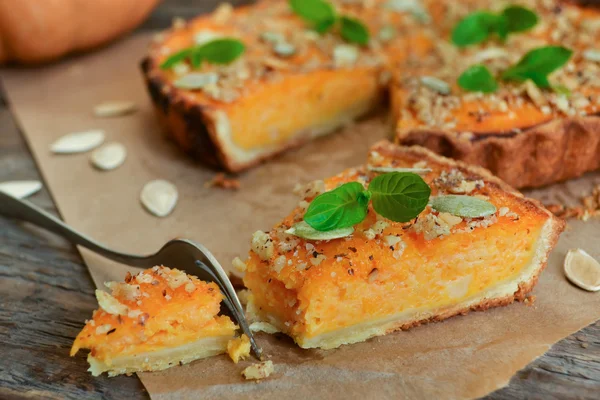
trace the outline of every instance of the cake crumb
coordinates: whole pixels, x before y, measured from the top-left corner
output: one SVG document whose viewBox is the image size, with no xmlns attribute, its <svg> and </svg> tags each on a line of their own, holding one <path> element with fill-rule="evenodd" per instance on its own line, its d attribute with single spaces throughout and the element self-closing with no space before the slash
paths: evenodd
<svg viewBox="0 0 600 400">
<path fill-rule="evenodd" d="M 268 360 L 263 362 L 250 365 L 242 371 L 242 375 L 248 380 L 258 380 L 266 378 L 270 376 L 274 371 L 274 366 L 272 360 Z"/>
<path fill-rule="evenodd" d="M 227 353 L 236 365 L 240 360 L 246 359 L 250 355 L 250 351 L 251 347 L 249 338 L 244 333 L 241 337 L 235 338 L 230 340 L 227 345 Z"/>
<path fill-rule="evenodd" d="M 548 210 L 557 216 L 564 219 L 572 218 L 576 218 L 583 221 L 587 221 L 592 217 L 596 217 L 600 216 L 600 184 L 597 184 L 592 190 L 591 194 L 580 198 L 581 205 L 572 207 L 561 204 L 549 204 L 545 205 Z"/>
<path fill-rule="evenodd" d="M 217 173 L 213 178 L 213 179 L 205 183 L 205 187 L 215 187 L 224 189 L 229 190 L 239 190 L 241 186 L 239 179 L 227 178 L 224 173 Z"/>
<path fill-rule="evenodd" d="M 526 297 L 524 301 L 525 305 L 529 306 L 533 306 L 534 305 L 536 300 L 536 296 L 535 295 L 531 295 L 527 297 Z"/>
</svg>

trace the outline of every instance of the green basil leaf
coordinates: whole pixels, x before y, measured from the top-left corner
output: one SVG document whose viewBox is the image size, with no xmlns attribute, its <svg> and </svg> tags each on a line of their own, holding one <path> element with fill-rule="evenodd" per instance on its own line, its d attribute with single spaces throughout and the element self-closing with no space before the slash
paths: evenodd
<svg viewBox="0 0 600 400">
<path fill-rule="evenodd" d="M 219 38 L 206 43 L 198 48 L 194 53 L 200 58 L 214 64 L 228 64 L 232 62 L 242 55 L 245 50 L 245 44 L 236 39 L 226 38 Z"/>
<path fill-rule="evenodd" d="M 192 66 L 192 67 L 196 69 L 200 67 L 202 62 L 202 56 L 201 51 L 198 50 L 201 48 L 195 48 L 192 52 L 190 58 L 190 62 Z"/>
<path fill-rule="evenodd" d="M 431 190 L 427 183 L 418 175 L 411 173 L 392 172 L 375 177 L 371 182 L 369 186 L 369 190 L 372 195 L 372 203 L 376 212 L 382 216 L 393 221 L 400 222 L 406 222 L 418 216 L 421 211 L 427 206 Z"/>
<path fill-rule="evenodd" d="M 432 198 L 431 206 L 435 211 L 449 213 L 456 216 L 468 218 L 476 218 L 488 216 L 496 212 L 496 207 L 492 204 L 482 199 L 476 197 L 463 195 L 443 195 Z"/>
<path fill-rule="evenodd" d="M 192 54 L 193 48 L 186 48 L 175 53 L 166 59 L 160 66 L 161 69 L 168 69 L 186 60 Z"/>
<path fill-rule="evenodd" d="M 573 51 L 561 46 L 547 46 L 534 49 L 529 52 L 515 65 L 506 70 L 502 74 L 503 80 L 523 81 L 530 79 L 538 86 L 544 88 L 552 87 L 547 78 L 549 74 L 565 65 L 572 55 Z"/>
<path fill-rule="evenodd" d="M 497 34 L 503 42 L 507 40 L 508 35 L 510 32 L 510 24 L 508 19 L 503 15 L 499 15 L 493 27 L 493 29 Z"/>
<path fill-rule="evenodd" d="M 340 19 L 341 26 L 340 31 L 342 37 L 347 41 L 352 43 L 356 43 L 364 46 L 368 44 L 370 35 L 368 29 L 362 22 L 357 19 L 345 16 L 342 16 Z"/>
<path fill-rule="evenodd" d="M 521 32 L 526 31 L 534 27 L 538 22 L 538 16 L 531 10 L 527 8 L 517 5 L 509 6 L 502 11 L 502 15 L 505 16 L 508 23 L 508 32 Z"/>
<path fill-rule="evenodd" d="M 314 30 L 319 33 L 323 34 L 331 30 L 334 26 L 336 22 L 337 22 L 335 18 L 330 18 L 332 19 L 321 20 L 323 21 L 317 22 L 314 26 Z"/>
<path fill-rule="evenodd" d="M 486 66 L 479 64 L 470 67 L 461 74 L 458 79 L 457 82 L 460 87 L 468 91 L 477 92 L 490 93 L 494 92 L 498 89 L 498 85 L 494 77 Z"/>
<path fill-rule="evenodd" d="M 357 182 L 349 182 L 331 191 L 322 194 L 313 199 L 304 216 L 304 221 L 308 223 L 311 227 L 319 231 L 327 231 L 349 227 L 354 225 L 362 221 L 366 218 L 368 205 L 370 194 L 366 193 L 363 186 Z"/>
<path fill-rule="evenodd" d="M 467 16 L 456 25 L 452 33 L 452 42 L 459 47 L 463 47 L 474 44 L 480 43 L 488 39 L 491 33 L 495 31 L 500 16 L 484 11 L 479 12 L 475 12 Z"/>
<path fill-rule="evenodd" d="M 335 10 L 331 4 L 323 0 L 289 0 L 290 7 L 296 14 L 307 21 L 317 25 L 323 23 L 323 21 L 335 21 L 336 17 Z"/>
</svg>

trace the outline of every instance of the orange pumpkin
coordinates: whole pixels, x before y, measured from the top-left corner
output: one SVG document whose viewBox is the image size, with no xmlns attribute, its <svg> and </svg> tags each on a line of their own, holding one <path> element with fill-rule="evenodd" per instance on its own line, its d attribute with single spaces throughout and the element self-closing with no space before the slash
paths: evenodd
<svg viewBox="0 0 600 400">
<path fill-rule="evenodd" d="M 52 60 L 72 52 L 86 50 L 106 43 L 132 29 L 142 22 L 160 0 L 0 0 L 0 63 L 11 61 L 26 63 L 38 63 Z"/>
</svg>

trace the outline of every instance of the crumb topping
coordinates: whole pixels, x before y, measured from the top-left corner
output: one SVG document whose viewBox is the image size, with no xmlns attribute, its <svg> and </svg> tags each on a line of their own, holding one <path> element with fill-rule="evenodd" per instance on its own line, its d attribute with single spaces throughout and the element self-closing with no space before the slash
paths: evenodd
<svg viewBox="0 0 600 400">
<path fill-rule="evenodd" d="M 134 351 L 136 346 L 148 343 L 158 346 L 165 341 L 173 342 L 189 340 L 213 333 L 224 332 L 223 334 L 233 333 L 235 326 L 228 317 L 218 316 L 222 296 L 216 284 L 204 282 L 179 270 L 158 266 L 134 275 L 128 274 L 124 282 L 109 282 L 105 284 L 111 290 L 110 294 L 100 290 L 95 291 L 99 306 L 76 339 L 70 354 L 74 354 L 81 348 L 91 348 L 95 354 L 117 354 L 129 351 Z"/>
<path fill-rule="evenodd" d="M 287 1 L 271 2 L 260 2 L 256 5 L 235 10 L 229 5 L 220 5 L 209 17 L 201 17 L 186 24 L 180 20 L 174 23 L 173 31 L 156 37 L 153 51 L 161 62 L 169 56 L 193 44 L 201 44 L 211 39 L 226 36 L 242 40 L 247 49 L 240 59 L 228 65 L 212 65 L 204 62 L 197 72 L 218 74 L 218 81 L 201 89 L 204 94 L 215 101 L 229 103 L 247 94 L 256 82 L 279 82 L 285 75 L 323 70 L 351 68 L 382 68 L 386 63 L 390 54 L 385 51 L 398 46 L 396 38 L 401 38 L 402 32 L 422 23 L 408 13 L 383 6 L 388 0 L 355 1 L 329 0 L 341 13 L 359 19 L 367 25 L 372 35 L 368 46 L 351 46 L 336 32 L 320 34 L 312 30 L 308 24 L 292 12 Z M 180 63 L 174 67 L 175 75 L 184 76 L 191 71 L 187 63 Z M 390 30 L 390 25 L 398 26 L 395 30 Z"/>
<path fill-rule="evenodd" d="M 415 123 L 404 125 L 406 129 L 435 127 L 462 133 L 461 122 L 472 121 L 472 125 L 485 129 L 487 121 L 495 121 L 497 116 L 514 125 L 510 129 L 498 128 L 498 133 L 519 133 L 520 122 L 531 108 L 545 116 L 584 116 L 600 111 L 598 97 L 600 93 L 600 63 L 596 57 L 599 53 L 597 45 L 600 35 L 599 13 L 590 9 L 584 10 L 572 4 L 562 4 L 557 6 L 557 2 L 544 0 L 524 0 L 517 3 L 533 10 L 538 14 L 540 21 L 531 31 L 510 35 L 505 44 L 496 39 L 462 49 L 447 40 L 456 23 L 469 14 L 477 10 L 488 10 L 497 11 L 515 2 L 484 0 L 480 1 L 447 2 L 443 6 L 442 19 L 424 28 L 423 36 L 432 43 L 431 50 L 425 54 L 414 52 L 409 55 L 405 66 L 397 70 L 397 80 L 405 94 L 403 116 Z M 556 87 L 566 88 L 571 94 L 567 95 L 562 91 L 540 89 L 529 80 L 522 83 L 500 81 L 499 91 L 491 94 L 467 92 L 459 88 L 456 83 L 460 74 L 474 64 L 484 64 L 496 76 L 519 61 L 521 57 L 534 48 L 550 45 L 562 45 L 574 51 L 574 55 L 566 66 L 554 72 L 549 78 Z M 431 83 L 428 75 L 433 73 L 436 81 Z"/>
</svg>

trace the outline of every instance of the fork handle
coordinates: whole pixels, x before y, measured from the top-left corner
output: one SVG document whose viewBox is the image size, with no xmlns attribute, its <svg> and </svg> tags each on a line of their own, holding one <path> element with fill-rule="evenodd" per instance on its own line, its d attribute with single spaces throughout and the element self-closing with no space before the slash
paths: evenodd
<svg viewBox="0 0 600 400">
<path fill-rule="evenodd" d="M 111 251 L 87 236 L 76 231 L 57 218 L 43 210 L 27 202 L 18 199 L 0 191 L 0 215 L 30 223 L 54 233 L 62 237 L 75 244 L 80 245 L 86 248 L 102 255 L 114 261 L 127 264 L 131 264 L 131 258 L 137 258 L 141 259 L 143 257 L 122 254 Z"/>
</svg>

